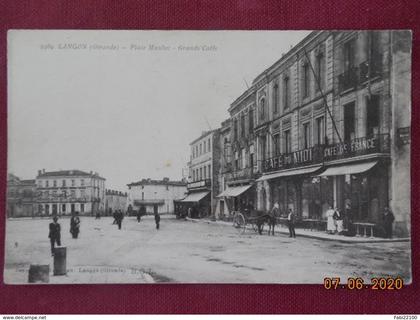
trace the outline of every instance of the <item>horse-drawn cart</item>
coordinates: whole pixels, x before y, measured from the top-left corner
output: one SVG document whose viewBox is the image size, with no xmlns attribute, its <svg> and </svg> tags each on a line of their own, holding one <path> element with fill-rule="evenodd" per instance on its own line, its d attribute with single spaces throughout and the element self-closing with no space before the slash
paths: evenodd
<svg viewBox="0 0 420 320">
<path fill-rule="evenodd" d="M 276 218 L 265 212 L 261 211 L 253 211 L 251 212 L 247 211 L 243 212 L 235 211 L 233 214 L 233 226 L 237 229 L 240 234 L 243 234 L 247 228 L 259 233 L 261 235 L 267 223 L 270 233 L 272 227 L 274 231 L 274 226 L 276 222 Z"/>
</svg>

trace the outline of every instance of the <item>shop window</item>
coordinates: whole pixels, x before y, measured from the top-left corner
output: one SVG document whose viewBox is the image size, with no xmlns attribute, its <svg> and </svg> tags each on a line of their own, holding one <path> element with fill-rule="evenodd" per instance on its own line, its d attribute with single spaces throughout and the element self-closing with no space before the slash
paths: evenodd
<svg viewBox="0 0 420 320">
<path fill-rule="evenodd" d="M 356 103 L 352 102 L 345 105 L 344 106 L 344 139 L 345 141 L 349 141 L 355 138 L 355 104 Z"/>
<path fill-rule="evenodd" d="M 379 96 L 375 95 L 374 95 L 369 98 L 369 97 L 366 98 L 367 112 L 367 136 L 370 137 L 378 134 L 379 132 Z"/>
</svg>

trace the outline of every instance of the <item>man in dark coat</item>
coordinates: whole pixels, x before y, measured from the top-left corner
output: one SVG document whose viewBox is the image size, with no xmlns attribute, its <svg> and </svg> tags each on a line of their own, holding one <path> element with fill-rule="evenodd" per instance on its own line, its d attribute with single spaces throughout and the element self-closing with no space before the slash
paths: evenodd
<svg viewBox="0 0 420 320">
<path fill-rule="evenodd" d="M 78 212 L 74 212 L 76 213 L 73 213 L 70 221 L 70 233 L 72 234 L 72 238 L 75 239 L 77 239 L 80 231 L 80 219 L 78 216 Z"/>
<path fill-rule="evenodd" d="M 57 244 L 57 246 L 61 246 L 61 227 L 59 223 L 56 221 L 58 221 L 58 217 L 56 216 L 53 217 L 53 223 L 52 221 L 49 225 L 49 234 L 48 236 L 50 240 L 51 246 L 51 253 L 54 257 L 54 252 L 55 244 Z"/>
<path fill-rule="evenodd" d="M 155 217 L 156 229 L 159 229 L 160 223 L 160 216 L 158 212 L 155 212 L 154 217 Z"/>
<path fill-rule="evenodd" d="M 392 229 L 395 218 L 391 210 L 387 207 L 385 207 L 384 210 L 384 221 L 385 237 L 388 238 L 392 238 Z"/>
<path fill-rule="evenodd" d="M 118 210 L 116 216 L 116 217 L 117 222 L 118 226 L 119 231 L 121 228 L 123 217 L 124 219 L 123 212 L 120 210 Z"/>
</svg>

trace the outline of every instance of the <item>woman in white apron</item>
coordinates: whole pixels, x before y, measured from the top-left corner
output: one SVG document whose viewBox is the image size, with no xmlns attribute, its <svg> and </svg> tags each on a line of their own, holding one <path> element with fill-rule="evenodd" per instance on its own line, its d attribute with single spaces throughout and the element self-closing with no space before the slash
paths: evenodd
<svg viewBox="0 0 420 320">
<path fill-rule="evenodd" d="M 327 222 L 327 233 L 331 234 L 335 232 L 336 230 L 336 226 L 334 220 L 334 211 L 332 207 L 333 206 L 329 206 L 329 208 L 326 212 Z"/>
<path fill-rule="evenodd" d="M 338 208 L 335 208 L 335 211 L 333 217 L 335 221 L 336 227 L 336 229 L 339 234 L 343 232 L 343 218 Z"/>
</svg>

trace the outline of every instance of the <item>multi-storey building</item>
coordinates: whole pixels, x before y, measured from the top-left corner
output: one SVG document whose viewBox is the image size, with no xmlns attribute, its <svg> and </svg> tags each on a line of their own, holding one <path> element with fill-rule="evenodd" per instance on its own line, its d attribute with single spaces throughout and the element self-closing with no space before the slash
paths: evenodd
<svg viewBox="0 0 420 320">
<path fill-rule="evenodd" d="M 117 210 L 121 210 L 121 211 L 125 212 L 127 208 L 127 194 L 128 193 L 119 191 L 106 189 L 105 196 L 105 214 L 108 215 L 112 215 L 113 212 Z"/>
<path fill-rule="evenodd" d="M 22 180 L 16 176 L 12 174 L 8 174 L 7 187 L 7 217 L 32 217 L 38 214 L 37 210 L 36 201 L 36 185 L 35 180 Z"/>
<path fill-rule="evenodd" d="M 36 177 L 37 199 L 37 209 L 40 215 L 50 215 L 55 214 L 64 215 L 68 215 L 76 211 L 84 215 L 94 214 L 98 211 L 103 213 L 105 209 L 105 179 L 92 171 L 88 173 L 80 170 L 64 170 L 47 172 L 44 170 L 38 170 L 38 176 Z"/>
<path fill-rule="evenodd" d="M 219 139 L 220 134 L 219 129 L 209 131 L 205 132 L 198 138 L 191 142 L 190 146 L 191 150 L 190 159 L 188 163 L 189 176 L 187 188 L 188 188 L 188 194 L 186 198 L 181 201 L 186 209 L 192 208 L 193 215 L 197 217 L 202 217 L 214 215 L 217 202 L 216 196 L 219 189 L 219 181 L 218 177 L 220 166 L 220 156 L 221 158 Z"/>
<path fill-rule="evenodd" d="M 151 214 L 157 212 L 161 214 L 174 213 L 174 202 L 184 199 L 187 192 L 186 182 L 182 181 L 170 181 L 168 177 L 162 180 L 143 179 L 137 182 L 133 182 L 127 185 L 129 189 L 127 203 L 129 212 L 134 211 L 139 211 L 142 206 L 146 209 L 146 213 Z"/>
<path fill-rule="evenodd" d="M 223 157 L 229 159 L 224 173 L 220 175 L 220 179 L 227 179 L 227 188 L 220 194 L 221 198 L 235 199 L 232 204 L 233 210 L 251 204 L 258 210 L 269 211 L 275 202 L 279 203 L 281 213 L 285 214 L 289 208 L 294 210 L 300 219 L 322 219 L 328 207 L 333 206 L 346 213 L 353 222 L 361 225 L 374 225 L 375 234 L 381 234 L 384 207 L 390 207 L 395 215 L 395 234 L 408 235 L 410 226 L 410 119 L 411 33 L 404 31 L 314 31 L 255 79 L 252 84 L 229 108 L 231 124 L 231 139 L 224 140 Z"/>
</svg>

